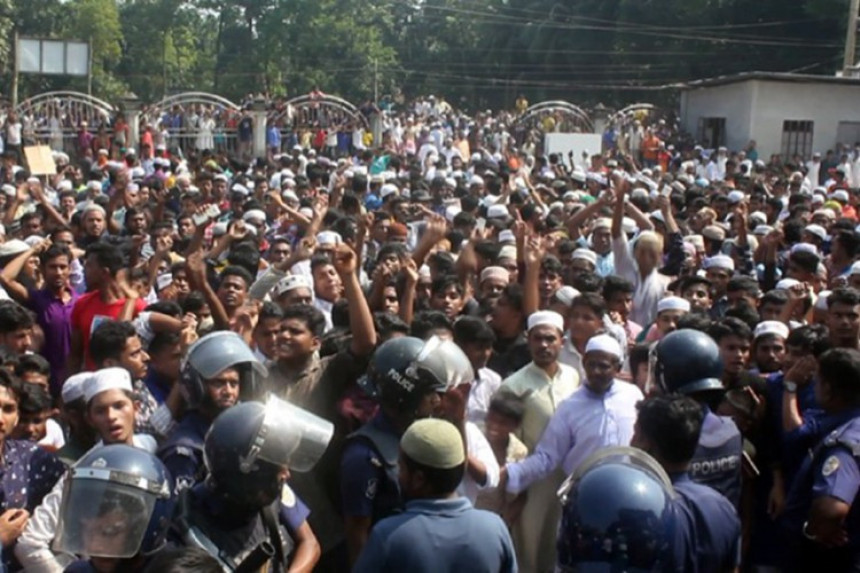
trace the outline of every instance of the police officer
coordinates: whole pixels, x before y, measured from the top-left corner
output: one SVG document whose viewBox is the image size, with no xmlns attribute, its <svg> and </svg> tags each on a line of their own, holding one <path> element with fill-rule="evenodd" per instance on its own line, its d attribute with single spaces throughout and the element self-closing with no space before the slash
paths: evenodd
<svg viewBox="0 0 860 573">
<path fill-rule="evenodd" d="M 380 405 L 379 414 L 348 438 L 341 464 L 343 510 L 351 564 L 355 562 L 368 537 L 372 525 L 382 519 L 400 511 L 403 505 L 398 480 L 398 459 L 400 438 L 413 421 L 433 415 L 441 408 L 441 396 L 447 389 L 473 380 L 474 374 L 468 359 L 454 343 L 433 337 L 426 342 L 414 337 L 400 337 L 388 341 L 381 345 L 373 355 L 366 379 L 362 383 L 366 390 L 376 397 Z"/>
<path fill-rule="evenodd" d="M 263 391 L 263 382 L 267 375 L 266 368 L 258 360 L 241 337 L 234 332 L 220 331 L 205 336 L 191 346 L 184 361 L 179 382 L 188 410 L 177 427 L 157 453 L 159 457 L 167 467 L 173 477 L 178 492 L 202 480 L 206 476 L 203 455 L 205 435 L 213 421 L 220 413 L 242 401 L 260 399 Z"/>
<path fill-rule="evenodd" d="M 662 571 L 667 568 L 670 549 L 674 540 L 674 510 L 671 503 L 674 493 L 669 477 L 655 460 L 642 451 L 628 447 L 604 448 L 585 460 L 564 482 L 559 492 L 562 505 L 562 513 L 557 542 L 557 571 Z"/>
<path fill-rule="evenodd" d="M 306 520 L 309 511 L 286 484 L 291 470 L 309 471 L 324 452 L 333 433 L 333 426 L 328 422 L 271 395 L 264 405 L 258 402 L 246 402 L 227 409 L 215 419 L 205 439 L 204 454 L 208 474 L 205 480 L 179 495 L 179 506 L 172 530 L 177 543 L 202 548 L 218 559 L 226 571 L 255 571 L 267 566 L 270 571 L 283 571 L 289 567 L 304 571 L 310 571 L 319 558 L 320 548 L 316 538 Z"/>
<path fill-rule="evenodd" d="M 94 448 L 79 460 L 70 470 L 66 483 L 54 545 L 56 551 L 89 557 L 71 564 L 64 570 L 75 573 L 113 571 L 142 571 L 149 557 L 163 547 L 174 506 L 173 488 L 168 471 L 154 455 L 138 448 L 123 444 L 115 444 Z"/>
<path fill-rule="evenodd" d="M 688 473 L 691 458 L 696 450 L 705 413 L 700 405 L 690 398 L 678 395 L 651 397 L 638 404 L 638 415 L 631 445 L 641 449 L 654 457 L 668 474 L 677 495 L 673 501 L 675 530 L 676 534 L 671 543 L 664 570 L 681 572 L 732 571 L 739 566 L 741 527 L 737 512 L 728 499 L 710 487 L 692 482 Z"/>
<path fill-rule="evenodd" d="M 690 464 L 689 474 L 692 481 L 710 486 L 726 496 L 735 508 L 739 508 L 741 493 L 741 468 L 743 441 L 740 432 L 731 418 L 718 416 L 710 410 L 722 399 L 724 388 L 721 381 L 722 367 L 717 344 L 705 333 L 696 330 L 682 329 L 669 334 L 657 344 L 654 374 L 658 388 L 663 393 L 679 393 L 690 397 L 700 403 L 705 413 L 698 444 Z"/>
<path fill-rule="evenodd" d="M 860 515 L 854 502 L 860 485 L 860 351 L 841 348 L 827 351 L 819 359 L 815 395 L 825 415 L 816 421 L 816 426 L 836 428 L 822 439 L 805 459 L 788 494 L 782 524 L 787 536 L 785 547 L 788 559 L 784 566 L 786 571 L 847 571 L 860 569 Z M 797 379 L 789 382 L 803 385 L 810 381 Z"/>
</svg>

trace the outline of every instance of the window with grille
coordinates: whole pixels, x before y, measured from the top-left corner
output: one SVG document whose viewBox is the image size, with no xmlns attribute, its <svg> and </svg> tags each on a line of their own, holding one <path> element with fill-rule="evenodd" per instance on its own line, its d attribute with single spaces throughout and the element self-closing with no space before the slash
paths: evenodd
<svg viewBox="0 0 860 573">
<path fill-rule="evenodd" d="M 705 149 L 714 149 L 725 145 L 726 131 L 726 118 L 718 117 L 711 117 L 709 118 L 700 118 L 699 125 L 699 132 L 697 140 Z"/>
<path fill-rule="evenodd" d="M 783 159 L 789 159 L 795 155 L 799 155 L 804 158 L 810 157 L 812 153 L 813 142 L 814 122 L 805 120 L 784 120 L 783 125 L 781 151 Z"/>
</svg>

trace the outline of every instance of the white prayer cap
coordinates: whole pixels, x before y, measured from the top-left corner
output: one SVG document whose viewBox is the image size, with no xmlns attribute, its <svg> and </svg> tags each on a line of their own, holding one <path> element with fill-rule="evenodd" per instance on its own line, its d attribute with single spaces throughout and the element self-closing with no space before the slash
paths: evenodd
<svg viewBox="0 0 860 573">
<path fill-rule="evenodd" d="M 663 297 L 658 303 L 657 308 L 658 313 L 669 310 L 686 312 L 690 312 L 690 303 L 685 298 L 674 296 Z"/>
<path fill-rule="evenodd" d="M 245 186 L 237 183 L 232 186 L 231 191 L 241 193 L 241 194 L 246 196 L 250 194 L 250 193 L 249 189 Z"/>
<path fill-rule="evenodd" d="M 310 219 L 312 219 L 314 215 L 313 209 L 309 207 L 301 207 L 298 212 L 302 215 Z"/>
<path fill-rule="evenodd" d="M 331 231 L 323 231 L 318 233 L 316 239 L 318 245 L 339 245 L 342 241 L 341 235 L 339 233 Z"/>
<path fill-rule="evenodd" d="M 103 392 L 114 389 L 123 390 L 129 392 L 133 392 L 131 377 L 126 369 L 118 367 L 111 367 L 99 370 L 91 374 L 83 383 L 83 391 L 85 402 L 89 403 L 95 396 Z"/>
<path fill-rule="evenodd" d="M 763 225 L 767 224 L 767 218 L 766 214 L 760 211 L 755 211 L 749 214 L 749 218 L 750 222 L 755 221 L 759 225 Z"/>
<path fill-rule="evenodd" d="M 802 284 L 801 282 L 795 279 L 791 278 L 784 278 L 776 283 L 775 288 L 781 290 L 786 290 L 790 289 L 795 286 Z"/>
<path fill-rule="evenodd" d="M 562 332 L 564 331 L 564 320 L 562 316 L 556 312 L 547 310 L 534 312 L 528 317 L 527 326 L 529 331 L 536 327 L 545 325 L 554 327 L 558 330 Z"/>
<path fill-rule="evenodd" d="M 274 290 L 276 298 L 286 293 L 299 288 L 306 288 L 313 291 L 311 283 L 305 275 L 298 274 L 294 275 L 290 275 L 283 278 L 277 283 Z"/>
<path fill-rule="evenodd" d="M 624 217 L 622 221 L 622 228 L 624 233 L 630 235 L 634 234 L 638 229 L 636 222 L 632 218 Z"/>
<path fill-rule="evenodd" d="M 827 240 L 827 233 L 825 229 L 821 226 L 816 224 L 809 224 L 804 228 L 804 232 L 808 233 L 817 237 L 823 241 Z"/>
<path fill-rule="evenodd" d="M 741 202 L 744 198 L 744 193 L 738 190 L 730 191 L 727 196 L 729 203 L 737 203 Z"/>
<path fill-rule="evenodd" d="M 73 191 L 73 185 L 70 180 L 63 180 L 58 183 L 57 188 L 58 191 L 62 192 Z"/>
<path fill-rule="evenodd" d="M 574 299 L 580 295 L 579 291 L 573 287 L 568 285 L 564 285 L 557 290 L 554 296 L 556 299 L 567 307 L 570 307 Z"/>
<path fill-rule="evenodd" d="M 757 236 L 765 236 L 772 232 L 774 229 L 771 225 L 758 225 L 753 229 L 753 234 Z"/>
<path fill-rule="evenodd" d="M 663 213 L 659 210 L 655 210 L 655 211 L 650 212 L 649 217 L 658 221 L 664 224 L 665 224 L 665 219 Z"/>
<path fill-rule="evenodd" d="M 102 215 L 106 215 L 105 209 L 96 203 L 89 203 L 83 208 L 82 212 L 85 216 L 85 214 L 91 211 L 99 211 Z"/>
<path fill-rule="evenodd" d="M 290 201 L 299 202 L 300 200 L 296 193 L 295 192 L 291 190 L 287 190 L 282 193 L 282 198 L 286 201 Z"/>
<path fill-rule="evenodd" d="M 429 280 L 431 277 L 431 271 L 429 265 L 423 264 L 418 270 L 419 279 Z"/>
<path fill-rule="evenodd" d="M 586 180 L 586 175 L 584 171 L 580 168 L 576 168 L 571 174 L 571 178 L 576 181 L 583 184 Z"/>
<path fill-rule="evenodd" d="M 487 209 L 487 218 L 505 218 L 509 216 L 509 213 L 505 205 L 499 205 L 493 204 L 495 205 L 490 205 Z"/>
<path fill-rule="evenodd" d="M 388 183 L 381 186 L 380 192 L 380 198 L 384 198 L 390 195 L 395 195 L 399 192 L 397 186 L 393 184 Z"/>
<path fill-rule="evenodd" d="M 228 181 L 228 177 L 226 175 L 222 174 L 218 174 L 213 177 L 213 181 L 222 181 L 226 182 Z"/>
<path fill-rule="evenodd" d="M 593 251 L 589 249 L 585 248 L 576 248 L 571 255 L 571 260 L 583 260 L 587 261 L 596 267 L 597 261 L 597 254 Z"/>
<path fill-rule="evenodd" d="M 789 329 L 787 325 L 779 321 L 769 320 L 760 322 L 756 327 L 754 331 L 754 339 L 757 339 L 762 336 L 771 335 L 775 335 L 786 340 L 789 334 Z"/>
<path fill-rule="evenodd" d="M 61 397 L 64 404 L 68 404 L 84 397 L 84 383 L 92 376 L 92 372 L 82 372 L 71 376 L 64 382 L 61 391 Z"/>
<path fill-rule="evenodd" d="M 512 230 L 505 229 L 500 232 L 498 236 L 498 241 L 501 243 L 516 243 L 516 238 Z"/>
<path fill-rule="evenodd" d="M 489 266 L 481 271 L 479 283 L 481 283 L 488 279 L 496 279 L 508 283 L 510 279 L 508 270 L 502 267 L 496 266 Z"/>
<path fill-rule="evenodd" d="M 589 339 L 586 345 L 585 351 L 586 355 L 590 352 L 602 352 L 616 356 L 619 360 L 623 357 L 620 345 L 616 339 L 610 335 L 604 334 L 600 334 Z"/>
<path fill-rule="evenodd" d="M 29 247 L 34 247 L 44 241 L 45 237 L 37 235 L 32 235 L 25 238 L 24 241 Z"/>
<path fill-rule="evenodd" d="M 841 189 L 834 191 L 831 195 L 831 199 L 835 200 L 841 203 L 849 203 L 849 196 L 847 191 Z"/>
<path fill-rule="evenodd" d="M 517 260 L 517 250 L 515 246 L 507 245 L 501 248 L 497 259 L 510 259 Z"/>
<path fill-rule="evenodd" d="M 453 221 L 457 214 L 458 214 L 463 210 L 458 206 L 454 205 L 450 205 L 446 207 L 445 213 L 445 217 L 448 222 L 453 222 Z"/>
<path fill-rule="evenodd" d="M 735 268 L 734 260 L 728 255 L 716 255 L 712 257 L 706 258 L 703 264 L 703 268 L 706 269 L 715 268 L 728 270 L 733 272 Z"/>
<path fill-rule="evenodd" d="M 799 252 L 806 252 L 811 253 L 817 255 L 819 254 L 817 247 L 815 245 L 808 243 L 797 243 L 790 248 L 790 255 Z"/>
<path fill-rule="evenodd" d="M 612 222 L 610 218 L 603 217 L 597 219 L 594 224 L 593 229 L 594 230 L 603 228 L 607 229 L 611 229 Z"/>
<path fill-rule="evenodd" d="M 480 186 L 484 185 L 484 181 L 483 178 L 478 175 L 474 175 L 470 178 L 469 182 L 469 186 Z"/>
<path fill-rule="evenodd" d="M 851 276 L 856 275 L 860 275 L 860 261 L 853 263 L 850 268 L 848 275 Z"/>
<path fill-rule="evenodd" d="M 491 206 L 497 203 L 500 198 L 496 196 L 488 194 L 481 199 L 481 205 L 485 207 Z"/>
<path fill-rule="evenodd" d="M 243 214 L 243 219 L 245 222 L 258 221 L 265 223 L 266 219 L 266 215 L 264 211 L 257 209 L 251 209 Z"/>
<path fill-rule="evenodd" d="M 218 222 L 213 225 L 213 236 L 218 237 L 223 236 L 227 231 L 227 222 Z"/>
</svg>

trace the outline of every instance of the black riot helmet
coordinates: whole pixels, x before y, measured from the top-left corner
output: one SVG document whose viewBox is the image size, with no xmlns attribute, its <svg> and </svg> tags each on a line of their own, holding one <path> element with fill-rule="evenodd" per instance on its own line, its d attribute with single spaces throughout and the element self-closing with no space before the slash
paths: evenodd
<svg viewBox="0 0 860 573">
<path fill-rule="evenodd" d="M 366 378 L 361 385 L 383 405 L 402 410 L 413 410 L 417 408 L 422 398 L 430 392 L 443 392 L 450 388 L 465 383 L 470 383 L 474 378 L 474 372 L 468 359 L 459 347 L 451 341 L 433 337 L 426 341 L 412 337 L 399 337 L 387 341 L 378 347 L 371 360 Z"/>
<path fill-rule="evenodd" d="M 209 474 L 206 482 L 234 507 L 239 507 L 249 512 L 254 512 L 270 504 L 280 495 L 284 482 L 284 468 L 301 472 L 309 471 L 324 453 L 333 434 L 333 424 L 274 396 L 270 396 L 264 405 L 258 402 L 241 403 L 226 410 L 215 419 L 206 435 L 204 447 L 204 458 Z"/>
<path fill-rule="evenodd" d="M 662 571 L 670 548 L 674 517 L 672 501 L 675 496 L 671 482 L 658 462 L 643 451 L 627 447 L 616 447 L 602 450 L 584 461 L 564 483 L 558 493 L 563 506 L 557 541 L 557 571 L 620 571 L 633 572 Z"/>
<path fill-rule="evenodd" d="M 694 394 L 704 392 L 714 392 L 724 390 L 721 380 L 723 368 L 718 345 L 708 334 L 696 330 L 682 329 L 668 334 L 656 345 L 654 374 L 657 385 L 664 393 Z"/>
</svg>

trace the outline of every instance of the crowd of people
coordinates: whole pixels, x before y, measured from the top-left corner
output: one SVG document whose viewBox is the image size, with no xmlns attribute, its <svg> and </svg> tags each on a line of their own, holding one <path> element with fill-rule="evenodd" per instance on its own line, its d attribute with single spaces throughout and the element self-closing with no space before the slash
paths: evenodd
<svg viewBox="0 0 860 573">
<path fill-rule="evenodd" d="M 860 525 L 853 502 L 860 483 L 860 236 L 857 217 L 860 153 L 848 149 L 808 158 L 758 158 L 754 142 L 742 151 L 672 144 L 672 126 L 631 117 L 601 153 L 546 156 L 492 112 L 469 119 L 428 97 L 402 115 L 387 115 L 368 102 L 368 114 L 384 117 L 380 139 L 281 144 L 259 159 L 211 151 L 184 155 L 143 136 L 78 154 L 56 153 L 57 175 L 34 177 L 18 151 L 7 144 L 0 167 L 0 424 L 3 466 L 0 523 L 3 568 L 10 571 L 368 571 L 544 571 L 598 565 L 617 571 L 850 570 L 860 564 Z"/>
</svg>

